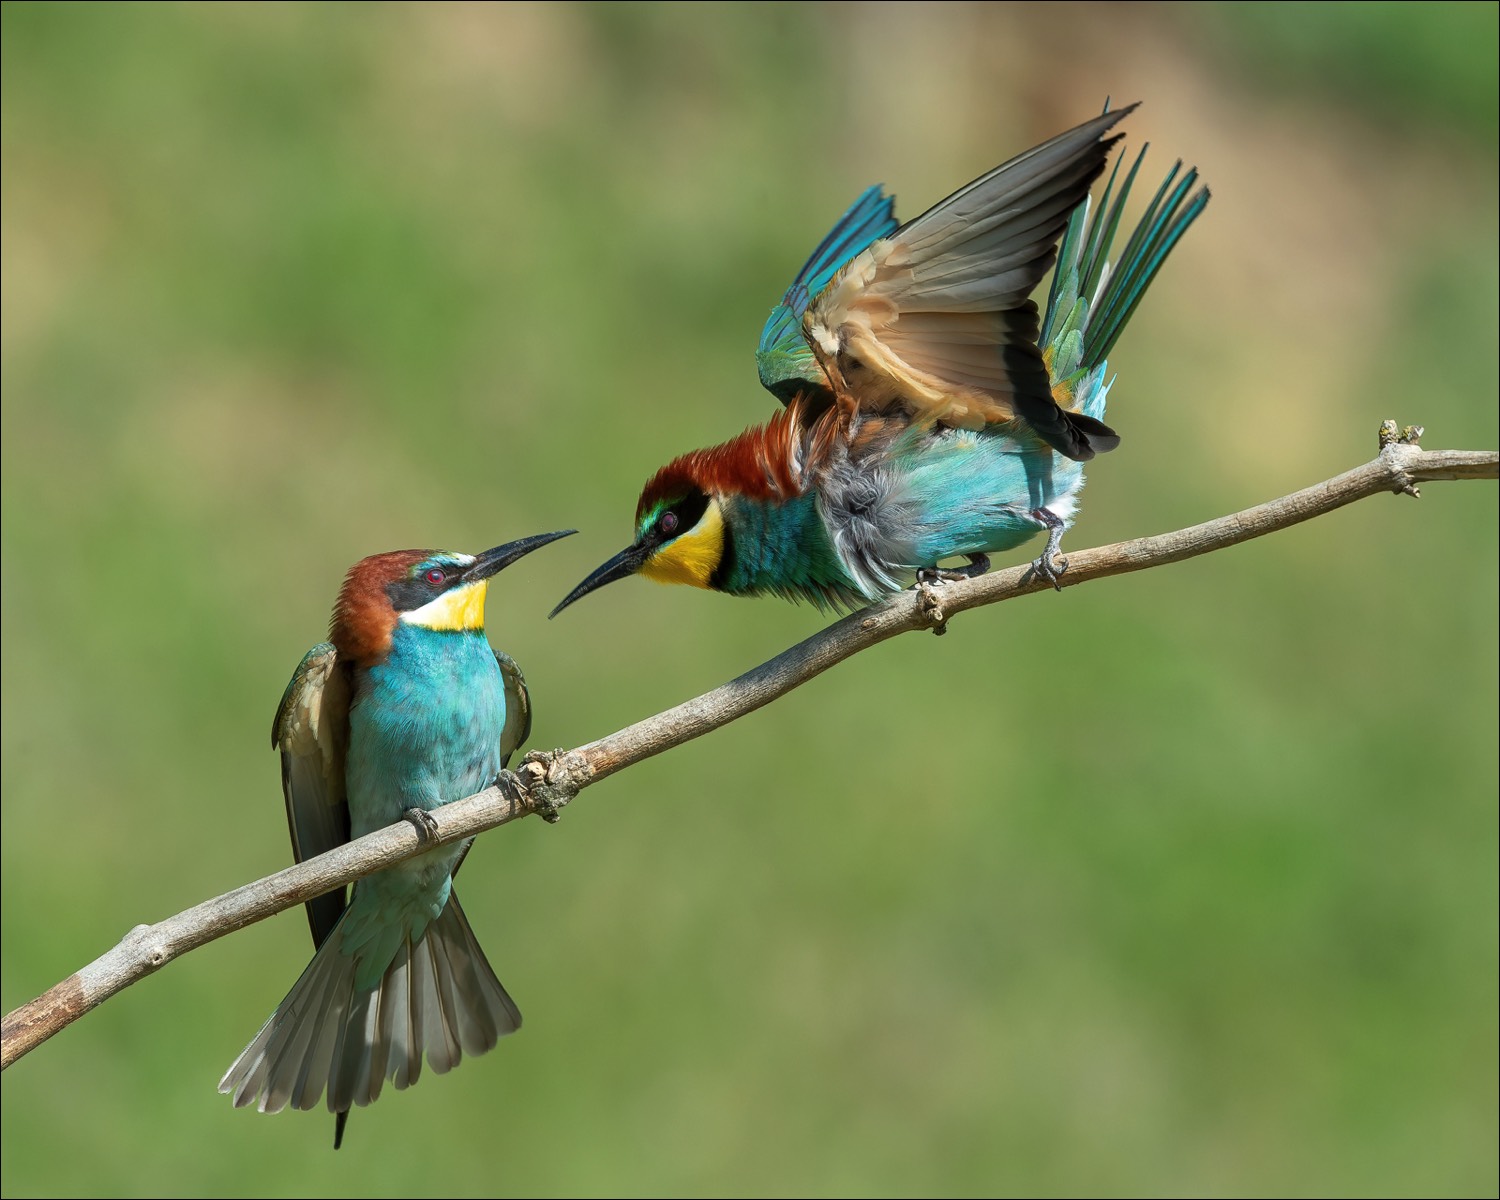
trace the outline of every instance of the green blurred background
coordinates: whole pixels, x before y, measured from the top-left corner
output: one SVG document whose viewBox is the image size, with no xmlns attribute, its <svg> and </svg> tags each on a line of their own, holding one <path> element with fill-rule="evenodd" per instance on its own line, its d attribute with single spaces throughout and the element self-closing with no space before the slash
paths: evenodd
<svg viewBox="0 0 1500 1200">
<path fill-rule="evenodd" d="M 662 460 L 770 415 L 750 357 L 763 316 L 832 219 L 870 181 L 893 187 L 906 217 L 1007 156 L 1095 112 L 1105 96 L 1146 101 L 1127 131 L 1153 143 L 1151 175 L 1180 154 L 1202 168 L 1215 200 L 1163 274 L 1117 353 L 1111 412 L 1126 445 L 1092 470 L 1074 548 L 1174 528 L 1272 497 L 1368 460 L 1381 418 L 1426 424 L 1429 448 L 1496 445 L 1496 6 L 867 6 L 5 5 L 3 32 L 3 992 L 9 1010 L 104 951 L 124 933 L 288 862 L 269 717 L 293 665 L 322 632 L 342 571 L 363 554 L 412 544 L 470 548 L 574 524 L 583 534 L 507 572 L 490 599 L 490 635 L 529 671 L 539 746 L 577 745 L 716 685 L 819 628 L 815 611 L 628 582 L 547 623 L 562 593 L 628 538 L 637 487 Z M 356 1113 L 338 1156 L 329 1115 L 237 1113 L 213 1087 L 310 957 L 300 911 L 220 940 L 123 993 L 5 1073 L 1 1156 L 6 1195 L 1482 1194 L 1496 1189 L 1496 487 L 1434 483 L 1419 502 L 1384 498 L 1208 559 L 965 615 L 942 640 L 913 636 L 876 648 L 744 721 L 590 789 L 554 829 L 532 820 L 481 840 L 462 879 L 467 910 L 527 1024 L 489 1056 Z"/>
</svg>

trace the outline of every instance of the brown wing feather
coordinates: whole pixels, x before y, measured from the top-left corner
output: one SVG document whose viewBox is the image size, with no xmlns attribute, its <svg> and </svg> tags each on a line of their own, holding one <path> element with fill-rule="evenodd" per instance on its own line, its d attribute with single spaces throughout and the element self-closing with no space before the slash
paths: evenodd
<svg viewBox="0 0 1500 1200">
<path fill-rule="evenodd" d="M 273 745 L 281 751 L 283 788 L 294 855 L 298 863 L 346 843 L 351 835 L 344 770 L 347 747 L 350 692 L 348 668 L 330 642 L 311 649 L 293 675 L 278 709 L 273 727 Z M 307 902 L 306 907 L 315 946 L 321 945 L 346 908 L 346 889 L 340 888 Z"/>
<path fill-rule="evenodd" d="M 507 766 L 514 752 L 522 746 L 530 736 L 532 719 L 528 688 L 522 670 L 513 658 L 501 651 L 494 649 L 494 655 L 503 677 L 506 702 L 506 717 L 501 739 L 502 766 Z"/>
<path fill-rule="evenodd" d="M 968 428 L 1021 418 L 1059 451 L 1084 459 L 1118 442 L 1104 427 L 1058 408 L 1038 346 L 1039 316 L 1029 295 L 1052 264 L 1069 216 L 1102 170 L 1115 139 L 1102 136 L 1131 109 L 1126 107 L 1091 120 L 999 166 L 853 258 L 814 301 L 804 317 L 803 332 L 841 403 L 867 412 L 902 405 L 914 419 Z"/>
</svg>

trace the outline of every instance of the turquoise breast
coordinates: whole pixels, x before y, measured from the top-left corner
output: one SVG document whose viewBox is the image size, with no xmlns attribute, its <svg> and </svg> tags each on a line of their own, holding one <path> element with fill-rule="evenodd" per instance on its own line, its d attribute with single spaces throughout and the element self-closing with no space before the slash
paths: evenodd
<svg viewBox="0 0 1500 1200">
<path fill-rule="evenodd" d="M 501 769 L 501 738 L 506 710 L 503 678 L 483 632 L 438 632 L 398 622 L 387 660 L 360 673 L 350 717 L 350 739 L 346 775 L 353 837 L 394 822 L 410 807 L 430 810 L 473 793 L 492 782 Z"/>
</svg>

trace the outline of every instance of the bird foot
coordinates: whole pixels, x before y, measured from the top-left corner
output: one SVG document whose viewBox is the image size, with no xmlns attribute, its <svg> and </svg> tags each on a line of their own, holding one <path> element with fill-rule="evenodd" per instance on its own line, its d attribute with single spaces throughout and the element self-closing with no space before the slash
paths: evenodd
<svg viewBox="0 0 1500 1200">
<path fill-rule="evenodd" d="M 518 808 L 528 806 L 541 813 L 547 820 L 547 812 L 544 805 L 531 795 L 530 790 L 518 774 L 503 768 L 493 781 L 491 785 L 501 792 L 512 805 Z M 551 820 L 556 821 L 555 806 L 551 807 L 553 814 Z M 526 761 L 532 761 L 529 754 Z"/>
<path fill-rule="evenodd" d="M 507 798 L 514 802 L 522 801 L 525 797 L 525 787 L 516 773 L 502 768 L 490 785 L 501 791 Z"/>
<path fill-rule="evenodd" d="M 966 567 L 946 569 L 935 567 L 919 569 L 916 574 L 917 583 L 931 585 L 936 583 L 959 582 L 979 577 L 990 569 L 990 561 L 987 555 L 981 553 L 965 555 L 970 560 Z"/>
<path fill-rule="evenodd" d="M 430 811 L 416 807 L 412 807 L 403 812 L 402 817 L 416 828 L 420 841 L 424 843 L 437 841 L 438 829 L 437 822 Z"/>
<path fill-rule="evenodd" d="M 1047 581 L 1057 591 L 1061 591 L 1060 577 L 1068 568 L 1068 560 L 1056 558 L 1065 528 L 1063 521 L 1045 507 L 1034 510 L 1030 515 L 1048 529 L 1048 542 L 1041 555 L 1030 564 L 1031 573 Z"/>
</svg>

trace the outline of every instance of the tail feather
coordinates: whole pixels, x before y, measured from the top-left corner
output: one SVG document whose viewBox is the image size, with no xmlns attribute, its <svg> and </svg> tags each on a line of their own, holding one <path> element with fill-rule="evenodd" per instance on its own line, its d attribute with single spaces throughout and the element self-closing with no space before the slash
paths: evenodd
<svg viewBox="0 0 1500 1200">
<path fill-rule="evenodd" d="M 426 940 L 411 956 L 410 973 L 413 996 L 430 995 L 431 1003 L 413 1006 L 421 1024 L 415 1035 L 417 1040 L 426 1047 L 427 1061 L 435 1073 L 441 1074 L 451 1069 L 461 1058 L 461 1051 L 453 1025 L 457 1014 L 450 995 L 446 995 Z"/>
<path fill-rule="evenodd" d="M 1095 417 L 1102 416 L 1106 360 L 1168 255 L 1206 206 L 1211 194 L 1205 186 L 1193 193 L 1199 175 L 1194 167 L 1183 173 L 1180 161 L 1171 168 L 1113 264 L 1108 260 L 1127 202 L 1149 145 L 1137 155 L 1111 204 L 1111 199 L 1121 166 L 1118 160 L 1097 205 L 1088 200 L 1074 211 L 1062 240 L 1041 331 L 1055 396 L 1061 403 L 1070 402 Z"/>
<path fill-rule="evenodd" d="M 327 1006 L 323 1001 L 327 992 L 338 992 L 339 964 L 335 955 L 325 955 L 320 952 L 305 969 L 286 998 L 224 1075 L 219 1084 L 220 1093 L 231 1094 L 236 1108 L 257 1103 L 261 1111 L 279 1111 L 286 1106 L 289 1096 L 272 1083 L 272 1068 L 282 1062 L 284 1049 L 303 1024 L 302 1016 L 306 1013 L 321 1014 Z"/>
<path fill-rule="evenodd" d="M 437 939 L 430 943 L 431 969 L 438 982 L 445 1016 L 443 1023 L 444 1035 L 452 1039 L 451 1063 L 457 1063 L 464 1052 L 477 1055 L 493 1044 L 502 1033 L 509 1032 L 507 1025 L 511 1014 L 504 1012 L 508 999 L 501 987 L 497 997 L 487 985 L 493 974 L 487 970 L 488 964 L 462 952 L 462 947 L 446 939 Z M 464 996 L 486 994 L 486 1003 L 465 1003 Z M 504 1022 L 495 1020 L 495 1012 L 506 1013 Z M 434 1070 L 441 1073 L 447 1069 L 433 1061 Z M 514 1013 L 514 1022 L 519 1023 L 519 1013 Z"/>
<path fill-rule="evenodd" d="M 371 1007 L 378 1002 L 382 991 L 378 988 L 356 993 L 353 988 L 353 977 L 358 964 L 351 964 L 347 986 L 347 1001 L 346 1014 L 338 1026 L 331 1051 L 328 1072 L 323 1081 L 311 1078 L 313 1103 L 317 1103 L 319 1082 L 326 1084 L 328 1108 L 336 1112 L 346 1112 L 351 1107 L 361 1065 L 368 1067 L 370 1056 L 369 1016 Z M 368 1092 L 367 1078 L 364 1087 Z"/>
<path fill-rule="evenodd" d="M 434 939 L 429 946 L 430 953 L 422 955 L 424 973 L 432 980 L 438 1002 L 426 1008 L 425 1036 L 429 1047 L 429 1061 L 436 1073 L 444 1073 L 461 1059 L 464 1048 L 461 1027 L 464 1020 L 464 1006 L 460 1003 L 451 970 L 446 968 L 446 943 L 439 939 Z M 435 1054 L 432 1048 L 440 1040 L 442 1054 Z M 437 962 L 440 956 L 445 962 Z"/>
<path fill-rule="evenodd" d="M 317 1007 L 309 1011 L 304 1019 L 284 1023 L 273 1038 L 266 1056 L 266 1092 L 262 1106 L 265 1111 L 278 1111 L 286 1106 L 298 1092 L 302 1065 L 309 1060 L 309 1048 L 316 1040 L 323 1014 Z"/>
<path fill-rule="evenodd" d="M 423 1009 L 423 998 L 413 995 L 413 949 L 408 941 L 399 952 L 394 974 L 382 989 L 381 1022 L 381 1037 L 388 1048 L 387 1072 L 396 1088 L 403 1089 L 417 1082 L 421 1073 L 423 1048 L 419 1035 L 418 1019 Z"/>
<path fill-rule="evenodd" d="M 1164 202 L 1162 198 L 1182 164 L 1179 160 L 1174 166 L 1129 240 L 1115 272 L 1108 278 L 1086 338 L 1085 366 L 1096 365 L 1107 358 L 1165 259 L 1208 202 L 1211 195 L 1205 186 L 1189 199 L 1199 173 L 1190 167 Z"/>
<path fill-rule="evenodd" d="M 415 944 L 405 939 L 377 987 L 356 992 L 357 957 L 343 953 L 342 922 L 333 930 L 277 1010 L 223 1076 L 218 1090 L 231 1095 L 237 1108 L 254 1104 L 264 1112 L 315 1108 L 326 1090 L 329 1109 L 340 1114 L 375 1101 L 388 1078 L 400 1090 L 418 1081 L 424 1056 L 434 1073 L 446 1073 L 468 1055 L 479 1056 L 521 1025 L 521 1015 L 486 960 L 454 894 Z"/>
<path fill-rule="evenodd" d="M 343 1026 L 347 1009 L 347 996 L 336 997 L 314 1017 L 315 1031 L 297 1074 L 290 1101 L 292 1108 L 307 1110 L 317 1106 L 331 1069 L 333 1050 Z"/>
</svg>

